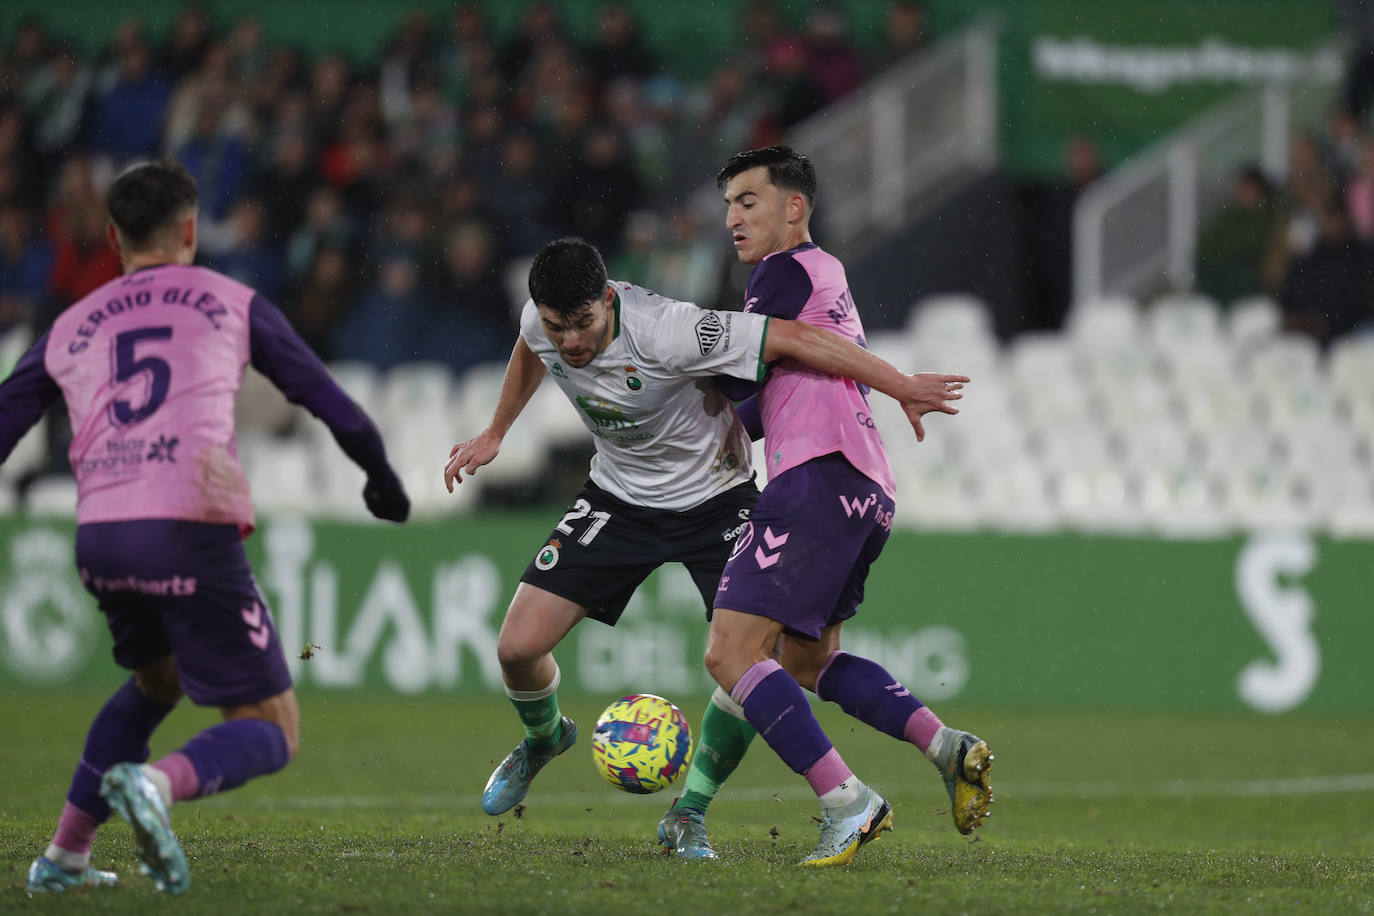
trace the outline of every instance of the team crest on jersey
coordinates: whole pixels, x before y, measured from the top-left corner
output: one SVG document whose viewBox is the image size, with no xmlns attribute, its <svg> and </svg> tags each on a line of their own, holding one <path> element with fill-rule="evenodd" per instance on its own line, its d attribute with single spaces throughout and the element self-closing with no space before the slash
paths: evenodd
<svg viewBox="0 0 1374 916">
<path fill-rule="evenodd" d="M 637 374 L 637 368 L 633 366 L 625 366 L 626 375 L 625 382 L 628 389 L 635 392 L 640 391 L 643 387 L 643 381 Z"/>
<path fill-rule="evenodd" d="M 546 571 L 556 566 L 559 558 L 559 542 L 555 540 L 547 544 L 537 553 L 534 564 L 537 569 L 541 571 Z"/>
<path fill-rule="evenodd" d="M 560 362 L 554 362 L 552 365 L 550 370 L 552 375 L 561 378 L 567 378 L 566 372 Z"/>
<path fill-rule="evenodd" d="M 703 356 L 710 355 L 726 332 L 726 327 L 717 313 L 708 311 L 696 322 L 695 329 L 700 351 Z"/>
</svg>

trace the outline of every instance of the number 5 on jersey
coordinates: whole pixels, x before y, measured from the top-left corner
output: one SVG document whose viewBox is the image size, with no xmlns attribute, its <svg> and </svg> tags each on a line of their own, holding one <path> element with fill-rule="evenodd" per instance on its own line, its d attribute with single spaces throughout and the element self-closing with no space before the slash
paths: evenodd
<svg viewBox="0 0 1374 916">
<path fill-rule="evenodd" d="M 129 382 L 143 373 L 148 374 L 147 397 L 141 406 L 134 407 L 130 401 L 121 399 L 112 401 L 109 408 L 110 421 L 117 427 L 134 425 L 152 415 L 166 399 L 170 384 L 171 368 L 165 360 L 156 356 L 137 357 L 136 347 L 142 341 L 166 341 L 172 338 L 172 326 L 138 328 L 120 333 L 111 341 L 111 385 L 116 388 Z"/>
</svg>

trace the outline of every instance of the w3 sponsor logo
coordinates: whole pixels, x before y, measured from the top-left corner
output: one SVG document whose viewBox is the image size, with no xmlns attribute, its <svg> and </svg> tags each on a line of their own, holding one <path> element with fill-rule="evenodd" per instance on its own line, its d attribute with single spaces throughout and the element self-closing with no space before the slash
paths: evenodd
<svg viewBox="0 0 1374 916">
<path fill-rule="evenodd" d="M 847 518 L 865 519 L 870 508 L 874 508 L 874 520 L 878 525 L 886 530 L 890 531 L 893 521 L 894 512 L 883 508 L 877 493 L 871 493 L 861 501 L 856 497 L 838 496 Z"/>
</svg>

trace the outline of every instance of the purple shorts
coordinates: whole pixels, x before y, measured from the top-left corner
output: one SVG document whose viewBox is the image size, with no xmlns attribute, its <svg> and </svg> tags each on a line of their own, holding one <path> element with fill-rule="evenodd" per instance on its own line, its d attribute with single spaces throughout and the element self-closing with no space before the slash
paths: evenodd
<svg viewBox="0 0 1374 916">
<path fill-rule="evenodd" d="M 257 703 L 293 686 L 272 617 L 256 585 L 236 526 L 172 520 L 134 520 L 78 525 L 76 537 L 76 563 L 86 589 L 96 597 L 114 638 L 114 660 L 125 669 L 141 668 L 171 653 L 184 691 L 199 706 L 230 706 Z"/>
<path fill-rule="evenodd" d="M 838 452 L 814 459 L 787 471 L 767 484 L 751 517 L 749 528 L 739 537 L 722 576 L 714 606 L 765 617 L 783 624 L 786 632 L 816 640 L 824 629 L 853 617 L 863 597 L 866 575 L 889 537 L 895 504 L 876 483 L 855 469 Z"/>
</svg>

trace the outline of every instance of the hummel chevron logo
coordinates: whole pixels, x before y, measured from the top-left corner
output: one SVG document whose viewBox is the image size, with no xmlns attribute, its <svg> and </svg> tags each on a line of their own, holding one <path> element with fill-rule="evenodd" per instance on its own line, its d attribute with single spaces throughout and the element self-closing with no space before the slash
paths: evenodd
<svg viewBox="0 0 1374 916">
<path fill-rule="evenodd" d="M 790 535 L 786 532 L 775 536 L 770 527 L 766 526 L 763 535 L 766 546 L 771 550 L 779 550 L 787 541 Z M 754 555 L 759 568 L 766 569 L 776 564 L 780 558 L 780 553 L 767 554 L 762 546 L 758 546 Z"/>
<path fill-rule="evenodd" d="M 265 650 L 270 642 L 270 622 L 265 619 L 264 611 L 261 605 L 256 601 L 251 609 L 246 608 L 241 611 L 241 617 L 248 626 L 249 640 L 260 650 Z"/>
</svg>

